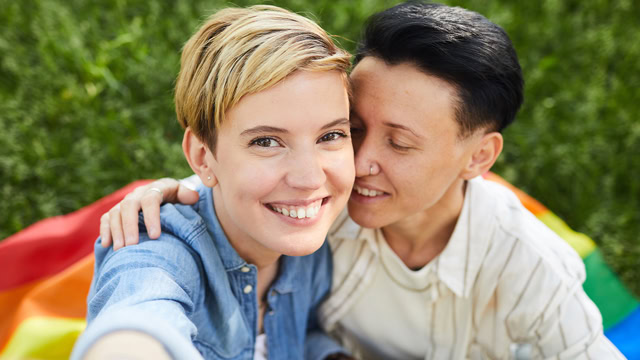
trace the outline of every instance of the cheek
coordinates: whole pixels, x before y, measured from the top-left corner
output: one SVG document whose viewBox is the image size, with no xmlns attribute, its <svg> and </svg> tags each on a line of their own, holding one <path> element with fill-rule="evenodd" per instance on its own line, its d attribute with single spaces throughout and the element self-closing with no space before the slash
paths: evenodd
<svg viewBox="0 0 640 360">
<path fill-rule="evenodd" d="M 283 175 L 273 169 L 278 169 L 278 167 L 268 161 L 260 161 L 256 162 L 249 162 L 230 164 L 227 169 L 225 179 L 219 179 L 222 195 L 227 198 L 232 197 L 228 200 L 239 201 L 245 204 L 248 202 L 257 202 L 269 195 L 278 185 L 281 181 Z"/>
<path fill-rule="evenodd" d="M 351 192 L 355 178 L 355 170 L 353 152 L 351 148 L 349 149 L 331 154 L 327 162 L 326 170 L 336 190 L 340 192 Z"/>
<path fill-rule="evenodd" d="M 398 194 L 404 203 L 415 203 L 416 205 L 424 201 L 433 193 L 434 183 L 438 182 L 437 180 L 442 174 L 434 169 L 431 163 L 415 156 L 409 157 L 399 157 L 397 156 L 391 159 L 385 159 L 385 174 L 391 183 L 393 188 Z"/>
</svg>

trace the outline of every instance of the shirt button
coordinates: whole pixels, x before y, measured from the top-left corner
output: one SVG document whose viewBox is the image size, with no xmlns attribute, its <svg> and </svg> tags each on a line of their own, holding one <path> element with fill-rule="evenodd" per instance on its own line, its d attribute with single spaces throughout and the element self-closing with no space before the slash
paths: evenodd
<svg viewBox="0 0 640 360">
<path fill-rule="evenodd" d="M 246 266 L 244 266 L 241 268 L 241 272 L 246 273 L 250 272 L 250 268 Z"/>
<path fill-rule="evenodd" d="M 243 290 L 245 294 L 249 294 L 252 290 L 254 288 L 250 285 L 246 285 L 248 286 L 245 286 Z"/>
</svg>

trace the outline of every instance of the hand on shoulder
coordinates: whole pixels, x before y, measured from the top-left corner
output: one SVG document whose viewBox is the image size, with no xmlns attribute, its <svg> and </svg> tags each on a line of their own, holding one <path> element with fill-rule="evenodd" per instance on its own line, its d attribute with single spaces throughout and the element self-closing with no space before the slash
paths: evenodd
<svg viewBox="0 0 640 360">
<path fill-rule="evenodd" d="M 193 179 L 189 178 L 179 181 L 172 178 L 163 178 L 146 185 L 138 187 L 132 192 L 126 195 L 124 199 L 101 217 L 100 230 L 101 243 L 104 248 L 113 245 L 114 251 L 129 245 L 133 245 L 139 243 L 138 212 L 143 211 L 144 220 L 150 239 L 156 239 L 161 235 L 160 216 L 160 206 L 164 203 L 170 203 L 193 204 L 197 202 L 199 197 L 198 192 L 194 190 Z"/>
</svg>

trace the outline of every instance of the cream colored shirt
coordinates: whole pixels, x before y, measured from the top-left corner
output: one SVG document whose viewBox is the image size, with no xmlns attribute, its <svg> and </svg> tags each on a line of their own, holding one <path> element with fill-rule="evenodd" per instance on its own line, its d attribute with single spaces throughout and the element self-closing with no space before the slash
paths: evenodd
<svg viewBox="0 0 640 360">
<path fill-rule="evenodd" d="M 320 319 L 327 330 L 338 338 L 360 359 L 625 359 L 603 334 L 601 314 L 581 288 L 585 278 L 584 264 L 575 251 L 524 208 L 514 194 L 500 185 L 477 178 L 468 182 L 463 208 L 452 236 L 443 252 L 422 269 L 415 271 L 408 269 L 387 244 L 380 230 L 361 228 L 343 213 L 328 235 L 334 257 L 334 273 L 332 293 L 320 310 Z"/>
</svg>

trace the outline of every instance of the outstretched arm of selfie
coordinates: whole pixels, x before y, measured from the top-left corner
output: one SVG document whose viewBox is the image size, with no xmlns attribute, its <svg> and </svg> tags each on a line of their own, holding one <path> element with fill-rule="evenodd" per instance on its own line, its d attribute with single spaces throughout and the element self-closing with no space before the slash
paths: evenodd
<svg viewBox="0 0 640 360">
<path fill-rule="evenodd" d="M 123 356 L 134 359 L 183 358 L 198 359 L 202 357 L 192 342 L 197 329 L 188 316 L 194 309 L 196 292 L 202 285 L 200 276 L 192 276 L 199 273 L 197 262 L 182 241 L 164 233 L 162 241 L 150 241 L 144 236 L 140 244 L 116 252 L 111 248 L 106 248 L 96 245 L 96 262 L 94 278 L 88 299 L 87 329 L 81 336 L 75 346 L 71 359 L 101 359 L 115 352 L 119 357 Z"/>
<path fill-rule="evenodd" d="M 196 203 L 199 197 L 198 192 L 194 190 L 201 182 L 197 175 L 193 175 L 187 178 L 180 180 L 169 178 L 160 179 L 146 185 L 138 187 L 120 202 L 101 217 L 100 230 L 101 243 L 103 247 L 112 247 L 116 250 L 129 245 L 139 244 L 138 213 L 142 210 L 145 224 L 149 238 L 156 239 L 161 235 L 160 214 L 160 207 L 162 203 L 171 203 L 192 204 Z"/>
</svg>

